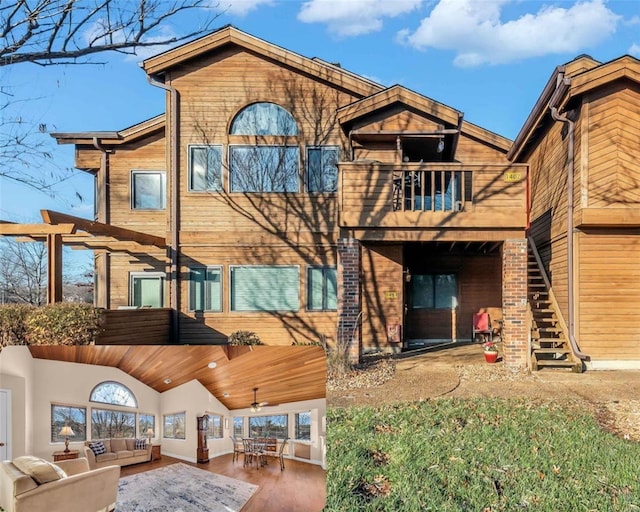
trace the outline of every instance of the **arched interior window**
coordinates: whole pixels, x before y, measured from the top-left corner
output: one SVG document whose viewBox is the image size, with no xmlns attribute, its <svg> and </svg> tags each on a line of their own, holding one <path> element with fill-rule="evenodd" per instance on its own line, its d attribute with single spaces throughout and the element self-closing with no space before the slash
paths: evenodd
<svg viewBox="0 0 640 512">
<path fill-rule="evenodd" d="M 108 404 L 131 407 L 138 408 L 137 401 L 134 395 L 126 386 L 114 381 L 105 381 L 95 386 L 91 392 L 90 397 L 90 401 Z"/>
<path fill-rule="evenodd" d="M 300 158 L 298 140 L 298 126 L 292 115 L 282 107 L 272 103 L 263 102 L 251 104 L 239 112 L 231 124 L 230 133 L 229 162 L 230 192 L 298 192 L 300 188 L 299 169 Z"/>
<path fill-rule="evenodd" d="M 275 103 L 262 102 L 252 104 L 246 107 L 237 114 L 231 125 L 230 135 L 263 135 L 286 136 L 298 136 L 298 129 L 296 121 L 290 113 Z"/>
</svg>

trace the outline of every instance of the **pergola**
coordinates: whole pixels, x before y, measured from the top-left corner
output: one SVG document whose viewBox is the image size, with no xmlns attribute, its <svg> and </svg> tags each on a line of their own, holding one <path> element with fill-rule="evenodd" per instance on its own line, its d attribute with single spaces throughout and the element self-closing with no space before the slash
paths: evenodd
<svg viewBox="0 0 640 512">
<path fill-rule="evenodd" d="M 9 222 L 0 220 L 0 236 L 8 236 L 17 237 L 19 241 L 27 242 L 34 241 L 45 242 L 47 247 L 47 304 L 62 302 L 63 283 L 62 276 L 62 247 L 66 245 L 72 247 L 112 252 L 145 253 L 144 247 L 166 248 L 166 238 L 128 229 L 85 219 L 62 213 L 49 210 L 41 210 L 42 224 L 25 224 Z"/>
</svg>

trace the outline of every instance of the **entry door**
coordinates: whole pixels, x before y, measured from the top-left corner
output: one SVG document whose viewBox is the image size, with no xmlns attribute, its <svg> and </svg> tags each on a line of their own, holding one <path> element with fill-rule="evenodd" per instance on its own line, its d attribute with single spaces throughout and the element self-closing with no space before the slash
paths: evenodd
<svg viewBox="0 0 640 512">
<path fill-rule="evenodd" d="M 407 288 L 407 295 L 406 338 L 416 340 L 451 340 L 457 338 L 456 327 L 456 316 L 458 300 L 457 278 L 456 274 L 420 274 L 412 275 Z"/>
<path fill-rule="evenodd" d="M 10 444 L 11 440 L 11 391 L 9 390 L 0 389 L 0 460 L 11 460 L 11 448 Z"/>
</svg>

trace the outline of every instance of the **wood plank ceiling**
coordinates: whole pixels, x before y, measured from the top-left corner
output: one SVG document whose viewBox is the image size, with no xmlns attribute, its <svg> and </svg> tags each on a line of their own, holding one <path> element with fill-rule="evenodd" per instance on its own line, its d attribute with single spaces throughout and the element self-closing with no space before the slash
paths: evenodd
<svg viewBox="0 0 640 512">
<path fill-rule="evenodd" d="M 241 347 L 207 346 L 63 346 L 44 345 L 28 347 L 33 358 L 44 359 L 107 366 L 118 368 L 157 391 L 163 392 L 195 379 L 230 410 L 248 408 L 253 400 L 253 388 L 258 387 L 258 402 L 266 401 L 273 405 L 297 401 L 324 398 L 326 394 L 326 358 L 323 348 L 316 346 L 277 346 Z M 217 367 L 210 369 L 207 364 L 215 362 Z"/>
</svg>

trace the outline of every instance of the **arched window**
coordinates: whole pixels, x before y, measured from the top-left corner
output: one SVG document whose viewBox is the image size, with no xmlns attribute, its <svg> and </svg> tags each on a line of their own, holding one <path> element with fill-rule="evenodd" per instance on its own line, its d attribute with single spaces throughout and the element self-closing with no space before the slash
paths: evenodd
<svg viewBox="0 0 640 512">
<path fill-rule="evenodd" d="M 262 102 L 252 104 L 246 107 L 237 114 L 231 125 L 230 135 L 263 135 L 286 136 L 298 136 L 298 129 L 296 121 L 290 113 L 278 105 L 273 103 Z"/>
<path fill-rule="evenodd" d="M 134 395 L 126 386 L 114 381 L 105 381 L 95 386 L 91 392 L 90 397 L 90 402 L 96 402 L 115 405 L 138 408 L 137 400 Z"/>
<path fill-rule="evenodd" d="M 230 132 L 229 165 L 230 192 L 298 192 L 300 188 L 299 163 L 298 126 L 292 115 L 282 107 L 272 103 L 263 102 L 249 105 L 239 112 L 231 123 Z"/>
</svg>

